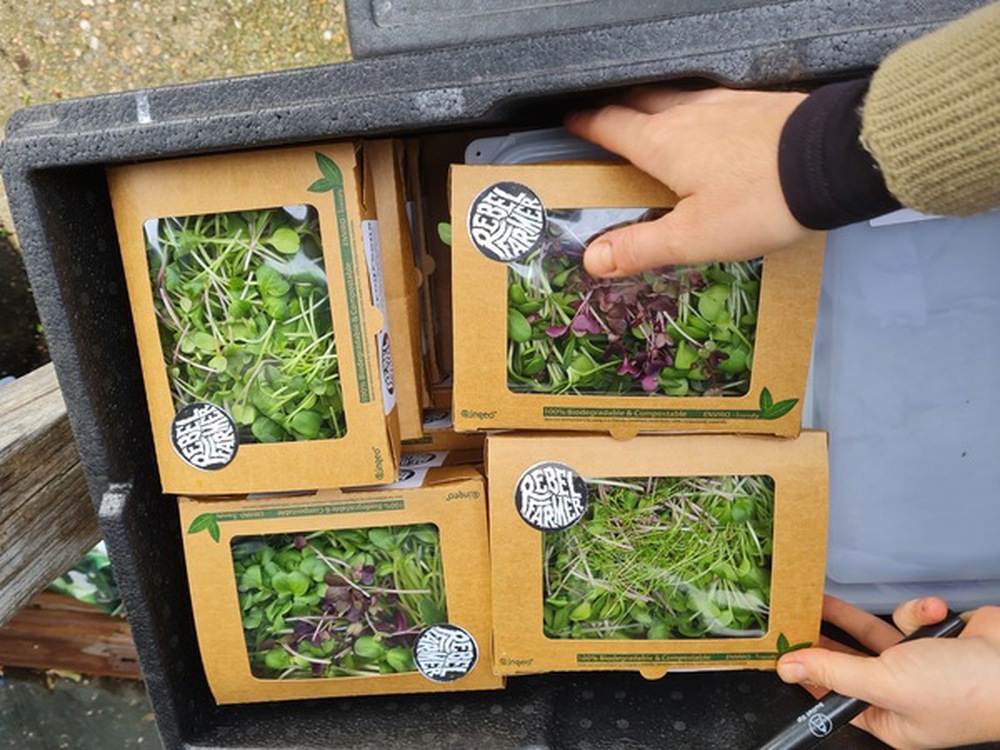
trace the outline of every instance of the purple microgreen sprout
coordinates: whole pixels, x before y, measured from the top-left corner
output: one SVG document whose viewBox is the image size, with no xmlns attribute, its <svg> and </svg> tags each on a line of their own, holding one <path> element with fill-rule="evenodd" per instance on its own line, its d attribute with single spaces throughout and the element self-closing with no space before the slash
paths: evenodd
<svg viewBox="0 0 1000 750">
<path fill-rule="evenodd" d="M 306 679 L 414 672 L 412 649 L 417 636 L 427 627 L 447 620 L 447 612 L 438 528 L 430 524 L 404 526 L 350 529 L 236 538 L 231 546 L 246 646 L 253 675 L 265 679 Z"/>
<path fill-rule="evenodd" d="M 539 248 L 523 260 L 508 266 L 508 388 L 517 392 L 652 396 L 741 396 L 749 391 L 761 274 L 761 260 L 693 266 L 674 266 L 619 279 L 598 279 L 587 275 L 582 265 L 582 253 L 589 239 L 613 226 L 657 218 L 663 211 L 638 209 L 565 209 L 547 211 L 546 233 Z"/>
</svg>

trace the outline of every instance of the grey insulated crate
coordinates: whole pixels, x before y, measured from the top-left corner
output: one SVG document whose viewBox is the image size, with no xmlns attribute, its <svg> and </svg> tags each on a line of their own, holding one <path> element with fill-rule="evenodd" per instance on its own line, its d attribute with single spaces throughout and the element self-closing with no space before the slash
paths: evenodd
<svg viewBox="0 0 1000 750">
<path fill-rule="evenodd" d="M 356 57 L 368 57 L 398 52 L 479 43 L 528 35 L 549 35 L 574 30 L 595 28 L 713 13 L 769 4 L 769 0 L 674 0 L 667 2 L 652 0 L 629 0 L 612 3 L 605 0 L 508 0 L 498 3 L 493 0 L 347 0 L 346 8 L 352 51 Z"/>
<path fill-rule="evenodd" d="M 554 124 L 566 110 L 625 85 L 656 80 L 705 77 L 744 86 L 823 80 L 869 69 L 893 46 L 984 3 L 968 1 L 869 3 L 837 0 L 773 4 L 727 2 L 706 14 L 707 3 L 677 3 L 682 14 L 524 38 L 364 60 L 348 64 L 67 101 L 22 110 L 9 121 L 3 147 L 3 175 L 28 270 L 95 503 L 125 600 L 164 744 L 169 748 L 414 747 L 736 747 L 750 744 L 796 712 L 805 698 L 766 673 L 674 675 L 650 684 L 633 675 L 542 676 L 513 680 L 504 694 L 353 699 L 219 707 L 211 700 L 197 651 L 174 500 L 161 494 L 104 169 L 108 164 L 379 134 L 412 134 L 473 125 L 511 127 Z M 855 733 L 846 746 L 875 746 Z"/>
</svg>

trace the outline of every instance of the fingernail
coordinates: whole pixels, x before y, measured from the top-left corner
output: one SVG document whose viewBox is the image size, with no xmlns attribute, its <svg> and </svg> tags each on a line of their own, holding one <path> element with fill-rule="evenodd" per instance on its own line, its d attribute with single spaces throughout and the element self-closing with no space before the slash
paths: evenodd
<svg viewBox="0 0 1000 750">
<path fill-rule="evenodd" d="M 778 664 L 777 670 L 779 676 L 785 683 L 798 683 L 802 681 L 806 678 L 806 668 L 800 663 L 783 661 Z"/>
<path fill-rule="evenodd" d="M 597 241 L 589 246 L 585 252 L 586 265 L 588 272 L 594 275 L 604 275 L 609 274 L 615 271 L 615 264 L 610 243 L 603 241 Z"/>
</svg>

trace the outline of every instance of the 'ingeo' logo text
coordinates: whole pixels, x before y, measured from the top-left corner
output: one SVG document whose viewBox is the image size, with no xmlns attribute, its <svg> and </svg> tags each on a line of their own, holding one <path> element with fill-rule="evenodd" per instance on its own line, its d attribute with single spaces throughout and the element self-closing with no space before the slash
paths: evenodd
<svg viewBox="0 0 1000 750">
<path fill-rule="evenodd" d="M 468 230 L 474 246 L 488 258 L 506 263 L 514 261 L 530 253 L 540 242 L 545 225 L 544 206 L 536 194 L 526 186 L 513 182 L 499 182 L 485 189 L 474 200 L 468 213 Z"/>
<path fill-rule="evenodd" d="M 580 520 L 586 512 L 588 495 L 586 484 L 581 476 L 568 466 L 557 462 L 543 462 L 528 469 L 519 479 L 515 489 L 515 501 L 518 512 L 524 521 L 534 528 L 543 531 L 554 531 L 568 528 Z"/>
</svg>

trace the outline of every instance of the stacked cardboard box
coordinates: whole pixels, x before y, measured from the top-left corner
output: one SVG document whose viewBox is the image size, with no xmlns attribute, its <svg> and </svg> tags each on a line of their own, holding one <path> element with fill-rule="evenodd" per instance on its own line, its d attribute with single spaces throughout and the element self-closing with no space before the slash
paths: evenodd
<svg viewBox="0 0 1000 750">
<path fill-rule="evenodd" d="M 108 171 L 163 489 L 178 495 L 196 629 L 208 682 L 219 704 L 357 694 L 500 688 L 503 683 L 492 671 L 488 539 L 480 437 L 455 438 L 446 415 L 425 411 L 431 404 L 421 349 L 418 258 L 411 243 L 399 142 L 321 145 L 131 165 Z"/>
<path fill-rule="evenodd" d="M 556 670 L 636 669 L 653 678 L 672 668 L 773 668 L 778 654 L 818 638 L 825 549 L 827 483 L 825 434 L 798 434 L 822 264 L 821 236 L 756 260 L 669 268 L 620 279 L 592 279 L 582 268 L 582 254 L 590 239 L 618 225 L 655 220 L 674 207 L 678 199 L 659 183 L 629 165 L 556 164 L 527 166 L 460 166 L 452 168 L 452 279 L 455 345 L 454 414 L 458 430 L 515 430 L 487 438 L 496 669 L 500 675 Z M 577 432 L 518 432 L 539 429 Z"/>
<path fill-rule="evenodd" d="M 502 687 L 503 675 L 554 670 L 636 669 L 653 678 L 672 668 L 768 668 L 782 652 L 817 639 L 825 543 L 826 489 L 825 435 L 798 431 L 823 254 L 819 237 L 755 261 L 664 269 L 624 279 L 596 280 L 582 271 L 581 254 L 590 238 L 614 225 L 656 219 L 674 206 L 677 198 L 651 178 L 623 165 L 455 167 L 451 179 L 451 222 L 438 220 L 448 204 L 434 179 L 454 156 L 455 143 L 378 141 L 271 150 L 127 166 L 109 173 L 163 488 L 178 495 L 196 627 L 209 685 L 220 703 L 360 694 Z M 481 469 L 485 439 L 489 500 Z"/>
</svg>

